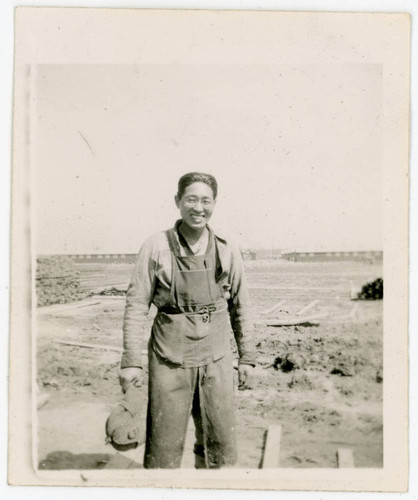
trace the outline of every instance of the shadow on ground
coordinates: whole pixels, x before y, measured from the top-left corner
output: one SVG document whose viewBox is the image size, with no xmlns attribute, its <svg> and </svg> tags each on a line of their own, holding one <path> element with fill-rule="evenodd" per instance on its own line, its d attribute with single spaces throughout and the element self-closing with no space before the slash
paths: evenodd
<svg viewBox="0 0 418 500">
<path fill-rule="evenodd" d="M 74 469 L 78 470 L 91 469 L 103 469 L 113 456 L 112 454 L 108 454 L 98 453 L 94 454 L 88 453 L 76 454 L 66 451 L 54 451 L 56 452 L 49 453 L 46 458 L 40 461 L 38 466 L 40 470 L 53 470 Z"/>
</svg>

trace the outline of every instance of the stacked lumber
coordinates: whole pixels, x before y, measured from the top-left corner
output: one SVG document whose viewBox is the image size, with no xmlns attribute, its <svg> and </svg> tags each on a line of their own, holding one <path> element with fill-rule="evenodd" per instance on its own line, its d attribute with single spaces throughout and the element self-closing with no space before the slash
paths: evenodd
<svg viewBox="0 0 418 500">
<path fill-rule="evenodd" d="M 36 278 L 36 284 L 37 306 L 42 306 L 61 303 L 65 303 L 77 300 L 79 297 L 79 274 L 75 269 L 73 261 L 70 257 L 62 256 L 50 256 L 46 257 L 40 257 L 37 259 Z"/>
</svg>

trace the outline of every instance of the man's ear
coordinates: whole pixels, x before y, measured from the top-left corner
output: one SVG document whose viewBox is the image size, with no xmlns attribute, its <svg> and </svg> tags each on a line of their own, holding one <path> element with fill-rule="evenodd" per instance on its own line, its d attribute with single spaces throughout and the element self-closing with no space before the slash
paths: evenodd
<svg viewBox="0 0 418 500">
<path fill-rule="evenodd" d="M 175 202 L 177 208 L 179 208 L 179 205 L 180 201 L 177 194 L 176 194 L 174 198 Z"/>
</svg>

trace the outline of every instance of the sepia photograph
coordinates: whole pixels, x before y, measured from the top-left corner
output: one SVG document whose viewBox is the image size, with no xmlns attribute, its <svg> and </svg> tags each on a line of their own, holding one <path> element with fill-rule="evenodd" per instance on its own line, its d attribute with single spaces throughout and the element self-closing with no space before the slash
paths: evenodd
<svg viewBox="0 0 418 500">
<path fill-rule="evenodd" d="M 30 422 L 12 424 L 11 435 L 24 429 L 28 440 L 15 448 L 9 459 L 9 480 L 15 484 L 118 485 L 284 489 L 322 489 L 404 491 L 407 475 L 407 278 L 409 58 L 409 18 L 406 14 L 162 11 L 131 9 L 19 9 L 16 22 L 13 248 L 16 252 L 12 276 L 11 372 L 11 409 L 31 414 Z M 15 471 L 24 462 L 29 470 L 26 480 Z"/>
<path fill-rule="evenodd" d="M 288 422 L 281 432 L 280 467 L 337 467 L 339 449 L 349 449 L 359 467 L 383 466 L 382 390 L 383 380 L 382 336 L 383 268 L 381 190 L 381 65 L 243 67 L 191 66 L 42 66 L 35 69 L 36 112 L 35 239 L 36 270 L 36 372 L 40 400 L 50 399 L 38 412 L 38 465 L 41 469 L 106 465 L 111 451 L 103 439 L 104 417 L 123 398 L 121 390 L 137 379 L 133 407 L 142 415 L 132 426 L 146 427 L 151 447 L 157 446 L 155 466 L 180 466 L 186 437 L 186 452 L 213 442 L 219 457 L 196 455 L 216 466 L 232 460 L 242 467 L 258 467 L 263 460 L 264 435 L 271 424 L 277 435 L 279 422 Z M 75 421 L 92 425 L 85 429 L 94 453 L 75 453 L 80 447 L 75 435 L 60 432 L 60 425 Z M 215 394 L 206 394 L 205 373 L 216 366 L 218 358 L 228 363 L 228 374 L 212 374 Z M 230 342 L 238 363 L 238 378 L 254 377 L 252 389 L 244 381 L 234 397 Z M 149 337 L 155 364 L 147 386 L 145 353 Z M 239 418 L 235 430 L 242 448 L 236 460 L 232 403 L 235 398 Z M 118 432 L 118 425 L 130 426 L 119 406 L 110 432 Z M 146 419 L 147 400 L 156 385 L 156 406 Z M 210 434 L 194 437 L 196 421 Z M 195 405 L 199 410 L 188 427 L 188 418 Z M 142 444 L 146 435 L 134 437 Z M 157 417 L 162 428 L 154 428 Z"/>
</svg>

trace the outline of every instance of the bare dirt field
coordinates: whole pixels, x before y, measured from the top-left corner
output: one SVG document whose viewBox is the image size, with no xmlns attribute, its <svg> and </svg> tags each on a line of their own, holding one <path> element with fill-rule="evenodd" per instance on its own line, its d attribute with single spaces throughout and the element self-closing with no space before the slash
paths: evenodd
<svg viewBox="0 0 418 500">
<path fill-rule="evenodd" d="M 383 301 L 350 301 L 350 286 L 359 285 L 382 276 L 382 264 L 366 262 L 293 263 L 281 261 L 246 261 L 247 278 L 254 306 L 255 334 L 258 361 L 252 390 L 236 391 L 237 431 L 239 455 L 238 467 L 257 468 L 261 463 L 266 430 L 269 425 L 281 424 L 280 467 L 337 467 L 337 448 L 352 448 L 356 467 L 383 467 L 382 365 L 383 335 Z M 124 297 L 104 297 L 92 294 L 112 286 L 119 289 L 126 289 L 133 266 L 129 264 L 77 264 L 85 299 L 75 303 L 37 308 L 36 366 L 39 394 L 50 398 L 37 412 L 37 464 L 40 469 L 85 469 L 104 468 L 115 452 L 111 446 L 105 444 L 104 423 L 111 409 L 121 397 L 117 374 L 120 361 Z M 266 318 L 291 318 L 308 305 L 312 306 L 303 316 L 317 316 L 321 318 L 309 324 L 290 326 L 267 326 Z M 190 421 L 183 467 L 193 467 L 192 447 L 194 430 Z M 63 344 L 58 341 L 100 345 L 104 348 L 91 348 Z M 143 382 L 144 414 L 146 409 L 146 377 Z M 279 302 L 283 304 L 267 316 L 266 311 Z M 141 467 L 141 454 L 139 449 L 135 467 Z M 151 328 L 153 311 L 148 319 Z"/>
</svg>

